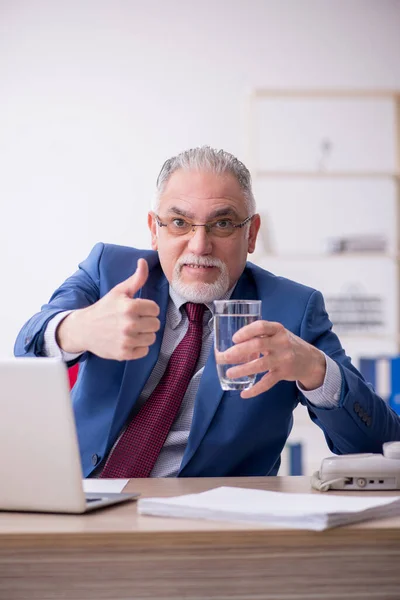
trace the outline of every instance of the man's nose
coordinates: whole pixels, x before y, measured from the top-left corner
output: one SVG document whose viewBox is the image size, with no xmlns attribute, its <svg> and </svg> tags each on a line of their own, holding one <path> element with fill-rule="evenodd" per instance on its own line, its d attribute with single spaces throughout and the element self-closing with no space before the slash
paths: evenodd
<svg viewBox="0 0 400 600">
<path fill-rule="evenodd" d="M 212 243 L 210 237 L 210 235 L 206 233 L 206 228 L 201 226 L 202 227 L 195 227 L 195 232 L 190 232 L 190 236 L 188 243 L 188 250 L 196 254 L 200 255 L 207 254 L 211 253 L 212 249 Z"/>
</svg>

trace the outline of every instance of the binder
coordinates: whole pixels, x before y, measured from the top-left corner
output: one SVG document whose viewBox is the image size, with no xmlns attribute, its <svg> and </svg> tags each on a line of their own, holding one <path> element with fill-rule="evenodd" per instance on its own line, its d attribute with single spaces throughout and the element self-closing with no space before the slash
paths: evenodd
<svg viewBox="0 0 400 600">
<path fill-rule="evenodd" d="M 389 405 L 398 414 L 400 414 L 400 356 L 380 356 L 378 357 L 364 357 L 360 358 L 359 369 L 366 381 L 372 384 L 375 390 Z"/>
</svg>

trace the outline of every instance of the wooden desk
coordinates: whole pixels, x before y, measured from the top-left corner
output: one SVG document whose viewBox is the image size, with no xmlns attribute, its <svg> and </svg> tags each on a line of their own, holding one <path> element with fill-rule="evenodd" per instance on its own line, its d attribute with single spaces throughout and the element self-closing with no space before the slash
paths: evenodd
<svg viewBox="0 0 400 600">
<path fill-rule="evenodd" d="M 0 600 L 80 600 L 173 599 L 275 600 L 400 599 L 400 519 L 380 520 L 318 532 L 267 529 L 253 525 L 145 517 L 137 515 L 135 502 L 82 516 L 65 516 L 0 513 Z M 309 481 L 306 477 L 277 477 L 271 478 L 203 479 L 158 479 L 130 481 L 125 491 L 139 491 L 144 496 L 168 496 L 201 491 L 220 485 L 233 485 L 289 492 L 310 492 Z"/>
</svg>

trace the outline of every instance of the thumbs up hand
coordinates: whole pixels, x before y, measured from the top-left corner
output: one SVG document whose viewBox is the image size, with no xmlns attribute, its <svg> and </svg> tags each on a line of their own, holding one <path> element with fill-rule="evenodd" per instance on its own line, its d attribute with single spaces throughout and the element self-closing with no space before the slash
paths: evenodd
<svg viewBox="0 0 400 600">
<path fill-rule="evenodd" d="M 148 354 L 149 348 L 156 340 L 156 332 L 160 329 L 159 312 L 159 307 L 154 301 L 145 299 L 133 299 L 134 294 L 144 285 L 148 277 L 148 265 L 144 259 L 139 259 L 135 273 L 112 289 L 101 299 L 89 307 L 71 312 L 58 326 L 56 334 L 58 344 L 64 351 L 74 353 L 81 353 L 88 351 L 103 358 L 118 360 L 132 360 L 141 358 Z"/>
</svg>

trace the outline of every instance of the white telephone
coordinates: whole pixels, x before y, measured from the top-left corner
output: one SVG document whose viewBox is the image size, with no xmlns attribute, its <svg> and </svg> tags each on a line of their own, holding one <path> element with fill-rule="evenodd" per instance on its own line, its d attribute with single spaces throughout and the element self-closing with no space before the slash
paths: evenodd
<svg viewBox="0 0 400 600">
<path fill-rule="evenodd" d="M 312 487 L 320 491 L 337 490 L 364 490 L 368 491 L 400 489 L 400 442 L 388 442 L 383 445 L 383 455 L 370 453 L 360 454 L 352 454 L 330 457 L 323 459 L 320 470 L 313 474 L 311 481 Z"/>
</svg>

